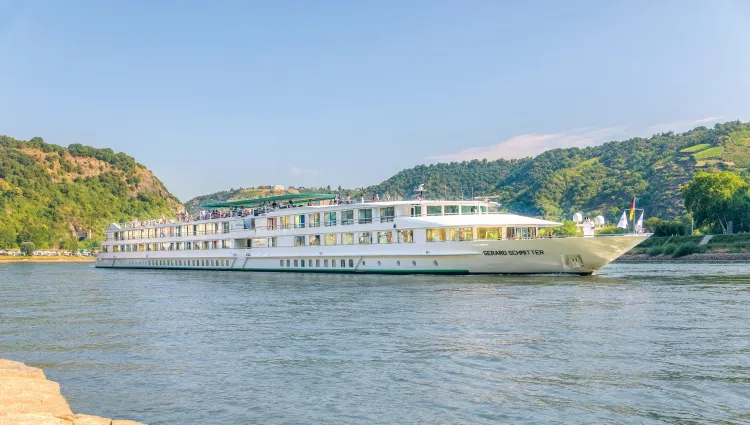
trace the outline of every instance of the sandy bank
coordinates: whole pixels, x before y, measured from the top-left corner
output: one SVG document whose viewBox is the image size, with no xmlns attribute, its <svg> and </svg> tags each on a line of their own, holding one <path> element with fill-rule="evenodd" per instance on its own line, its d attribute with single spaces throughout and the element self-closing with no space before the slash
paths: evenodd
<svg viewBox="0 0 750 425">
<path fill-rule="evenodd" d="M 46 263 L 53 263 L 84 262 L 94 262 L 96 257 L 57 256 L 0 256 L 0 263 L 9 262 L 23 262 Z"/>
<path fill-rule="evenodd" d="M 47 380 L 42 370 L 37 368 L 27 366 L 20 362 L 0 359 L 0 425 L 144 425 L 140 423 L 127 420 L 115 420 L 94 416 L 78 414 L 73 414 L 66 400 L 61 396 L 59 383 Z"/>
</svg>

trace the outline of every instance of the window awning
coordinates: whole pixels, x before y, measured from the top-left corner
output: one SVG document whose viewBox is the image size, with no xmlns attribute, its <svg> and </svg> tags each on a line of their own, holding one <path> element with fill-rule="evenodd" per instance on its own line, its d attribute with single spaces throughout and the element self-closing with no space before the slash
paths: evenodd
<svg viewBox="0 0 750 425">
<path fill-rule="evenodd" d="M 337 195 L 322 193 L 301 193 L 297 194 L 288 194 L 240 200 L 236 200 L 216 203 L 207 204 L 203 205 L 203 208 L 222 208 L 239 207 L 248 208 L 257 206 L 263 204 L 270 204 L 274 202 L 295 201 L 307 201 L 332 200 Z"/>
</svg>

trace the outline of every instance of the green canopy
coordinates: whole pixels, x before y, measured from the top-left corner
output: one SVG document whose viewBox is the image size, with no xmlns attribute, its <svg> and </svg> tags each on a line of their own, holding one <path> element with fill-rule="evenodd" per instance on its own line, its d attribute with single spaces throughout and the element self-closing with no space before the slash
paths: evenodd
<svg viewBox="0 0 750 425">
<path fill-rule="evenodd" d="M 332 194 L 314 193 L 302 193 L 298 194 L 288 194 L 240 200 L 228 201 L 203 205 L 204 208 L 217 208 L 240 207 L 254 207 L 264 203 L 268 204 L 281 201 L 290 201 L 300 200 L 305 201 L 328 200 L 332 200 L 336 195 Z"/>
</svg>

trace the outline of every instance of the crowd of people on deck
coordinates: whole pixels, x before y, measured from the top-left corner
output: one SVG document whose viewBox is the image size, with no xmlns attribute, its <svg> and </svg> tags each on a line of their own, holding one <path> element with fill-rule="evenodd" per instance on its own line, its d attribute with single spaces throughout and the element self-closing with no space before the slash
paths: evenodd
<svg viewBox="0 0 750 425">
<path fill-rule="evenodd" d="M 197 215 L 192 216 L 183 210 L 176 214 L 174 220 L 169 220 L 164 216 L 154 219 L 142 221 L 133 219 L 130 223 L 130 227 L 147 227 L 162 224 L 167 224 L 177 222 L 188 222 L 223 218 L 257 216 L 260 214 L 280 209 L 293 208 L 313 205 L 313 200 L 309 200 L 305 203 L 301 204 L 295 204 L 291 199 L 287 202 L 278 202 L 274 201 L 271 203 L 262 202 L 258 207 L 252 209 L 237 207 L 231 207 L 227 210 L 221 211 L 216 209 L 206 210 L 201 210 Z M 358 195 L 356 201 L 353 201 L 351 194 L 347 192 L 345 197 L 339 194 L 330 201 L 323 201 L 333 205 L 348 204 L 365 202 L 365 195 Z M 378 202 L 381 200 L 378 193 L 373 193 L 371 200 L 373 202 Z M 389 193 L 386 192 L 384 199 L 387 201 L 392 199 Z"/>
</svg>

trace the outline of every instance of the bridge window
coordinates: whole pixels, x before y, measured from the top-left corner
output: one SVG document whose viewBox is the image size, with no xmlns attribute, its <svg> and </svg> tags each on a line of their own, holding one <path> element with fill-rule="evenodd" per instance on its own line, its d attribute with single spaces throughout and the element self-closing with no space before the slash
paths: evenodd
<svg viewBox="0 0 750 425">
<path fill-rule="evenodd" d="M 444 214 L 447 215 L 458 215 L 459 213 L 459 206 L 457 205 L 445 205 L 444 208 Z"/>
<path fill-rule="evenodd" d="M 440 206 L 427 206 L 427 215 L 430 216 L 438 216 L 442 214 L 442 207 Z"/>
</svg>

